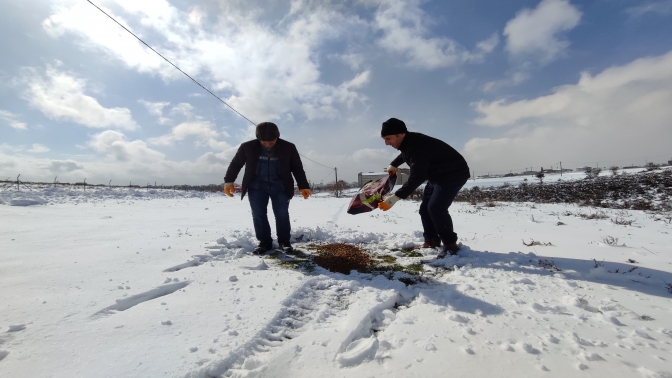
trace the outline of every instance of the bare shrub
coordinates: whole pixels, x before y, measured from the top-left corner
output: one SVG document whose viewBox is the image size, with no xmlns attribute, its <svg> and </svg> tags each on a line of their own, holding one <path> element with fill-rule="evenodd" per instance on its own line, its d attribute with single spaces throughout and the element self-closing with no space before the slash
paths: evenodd
<svg viewBox="0 0 672 378">
<path fill-rule="evenodd" d="M 609 169 L 612 173 L 613 176 L 617 176 L 619 168 L 618 166 L 611 166 Z"/>
<path fill-rule="evenodd" d="M 643 199 L 634 199 L 636 200 L 630 202 L 630 209 L 637 210 L 652 210 L 652 205 L 650 201 Z"/>
<path fill-rule="evenodd" d="M 597 261 L 596 259 L 592 259 L 594 263 L 594 268 L 603 267 L 604 265 L 604 261 Z"/>
<path fill-rule="evenodd" d="M 522 241 L 524 245 L 529 247 L 530 246 L 552 246 L 554 245 L 550 242 L 546 243 L 534 240 L 535 239 L 531 239 L 530 243 L 526 243 L 524 239 Z"/>
<path fill-rule="evenodd" d="M 561 271 L 561 269 L 557 267 L 554 261 L 552 260 L 542 259 L 538 261 L 538 265 L 545 269 L 547 269 L 551 271 Z"/>
<path fill-rule="evenodd" d="M 608 235 L 604 237 L 602 237 L 603 244 L 604 243 L 608 245 L 614 246 L 618 244 L 618 238 Z"/>
<path fill-rule="evenodd" d="M 473 188 L 460 191 L 455 199 L 456 202 L 479 203 L 485 203 L 490 201 L 503 202 L 571 203 L 583 206 L 602 206 L 617 209 L 638 209 L 664 211 L 668 208 L 672 211 L 672 169 L 650 172 L 643 172 L 631 174 L 620 174 L 616 176 L 601 176 L 591 180 L 576 180 L 548 183 L 541 185 L 531 185 L 528 181 L 509 187 L 481 188 Z M 641 201 L 632 202 L 638 199 Z"/>
<path fill-rule="evenodd" d="M 627 220 L 623 218 L 619 217 L 615 218 L 613 218 L 611 219 L 614 224 L 627 226 L 631 226 L 633 222 L 633 220 Z"/>
<path fill-rule="evenodd" d="M 578 215 L 583 219 L 587 220 L 602 219 L 606 219 L 610 217 L 604 212 L 600 211 L 599 212 L 587 214 L 583 213 L 579 213 Z"/>
<path fill-rule="evenodd" d="M 597 168 L 587 167 L 585 171 L 586 177 L 586 178 L 590 179 L 594 179 L 598 177 L 601 172 L 601 168 Z"/>
<path fill-rule="evenodd" d="M 652 171 L 660 169 L 660 165 L 658 164 L 652 163 L 654 162 L 649 162 L 646 166 L 647 171 Z"/>
</svg>

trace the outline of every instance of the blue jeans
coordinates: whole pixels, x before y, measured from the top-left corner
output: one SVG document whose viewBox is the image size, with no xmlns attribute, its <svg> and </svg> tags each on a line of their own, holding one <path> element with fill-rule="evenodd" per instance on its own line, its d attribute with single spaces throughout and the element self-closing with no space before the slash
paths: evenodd
<svg viewBox="0 0 672 378">
<path fill-rule="evenodd" d="M 269 199 L 271 200 L 272 207 L 276 222 L 276 231 L 279 243 L 289 242 L 291 229 L 289 213 L 288 211 L 290 198 L 283 190 L 269 190 L 249 188 L 248 192 L 248 196 L 251 208 L 256 238 L 261 242 L 272 242 L 271 231 L 267 215 L 267 211 Z"/>
<path fill-rule="evenodd" d="M 423 194 L 422 200 L 419 211 L 423 227 L 423 235 L 426 242 L 434 238 L 440 238 L 444 245 L 448 245 L 454 243 L 459 239 L 453 229 L 453 222 L 448 210 L 457 194 L 466 182 L 466 181 L 448 186 L 427 182 Z"/>
</svg>

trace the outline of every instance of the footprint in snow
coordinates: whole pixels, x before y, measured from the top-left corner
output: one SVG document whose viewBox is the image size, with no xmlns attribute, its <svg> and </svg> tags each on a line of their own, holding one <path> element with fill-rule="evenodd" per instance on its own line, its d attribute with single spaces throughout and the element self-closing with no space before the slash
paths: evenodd
<svg viewBox="0 0 672 378">
<path fill-rule="evenodd" d="M 523 279 L 513 280 L 512 279 L 511 283 L 516 284 L 520 284 L 535 285 L 535 283 L 531 280 L 528 278 L 521 278 Z"/>
<path fill-rule="evenodd" d="M 469 321 L 470 320 L 466 317 L 459 314 L 454 314 L 450 316 L 449 315 L 449 319 L 456 322 L 461 323 L 468 323 Z"/>
<path fill-rule="evenodd" d="M 18 325 L 10 325 L 7 331 L 8 332 L 17 332 L 26 329 L 26 325 L 25 324 L 22 324 Z"/>
<path fill-rule="evenodd" d="M 522 346 L 521 346 L 524 351 L 530 354 L 534 354 L 534 355 L 542 353 L 538 349 L 534 348 L 531 344 L 525 343 L 523 343 Z"/>
<path fill-rule="evenodd" d="M 350 291 L 338 290 L 342 287 L 327 279 L 312 279 L 307 282 L 283 303 L 283 307 L 275 318 L 263 329 L 258 333 L 256 338 L 246 343 L 237 350 L 231 352 L 231 358 L 220 361 L 216 361 L 197 374 L 206 372 L 211 376 L 229 376 L 234 370 L 238 374 L 241 370 L 253 370 L 262 366 L 265 359 L 263 354 L 272 350 L 272 348 L 282 346 L 284 341 L 293 339 L 300 336 L 307 324 L 318 319 L 323 320 L 332 315 L 334 311 L 339 310 L 338 304 L 343 302 L 343 297 L 347 295 Z M 374 355 L 378 347 L 378 340 L 373 336 L 372 340 L 362 339 L 357 343 L 346 349 L 350 354 L 346 354 L 343 361 L 353 362 L 361 358 L 365 359 L 370 355 Z M 228 331 L 231 337 L 239 334 L 235 330 Z M 328 307 L 330 311 L 324 312 L 320 309 Z M 236 319 L 241 320 L 240 314 L 236 314 Z"/>
<path fill-rule="evenodd" d="M 515 349 L 508 343 L 502 343 L 500 346 L 501 349 L 505 351 L 514 352 L 515 352 Z"/>
</svg>

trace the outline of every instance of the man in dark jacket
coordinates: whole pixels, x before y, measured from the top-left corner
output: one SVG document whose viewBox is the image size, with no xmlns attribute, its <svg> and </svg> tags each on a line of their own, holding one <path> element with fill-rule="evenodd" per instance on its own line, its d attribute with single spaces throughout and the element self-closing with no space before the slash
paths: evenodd
<svg viewBox="0 0 672 378">
<path fill-rule="evenodd" d="M 439 247 L 443 241 L 443 247 L 437 258 L 444 258 L 449 252 L 452 256 L 458 252 L 457 235 L 453 229 L 452 219 L 448 211 L 449 207 L 459 191 L 470 177 L 469 168 L 464 158 L 454 149 L 444 142 L 420 133 L 408 132 L 404 122 L 395 118 L 391 118 L 382 124 L 381 136 L 386 144 L 399 150 L 401 154 L 393 160 L 387 170 L 391 174 L 396 173 L 397 167 L 406 162 L 410 168 L 410 174 L 408 179 L 401 188 L 381 202 L 378 207 L 386 212 L 400 199 L 405 199 L 424 182 L 427 181 L 424 191 L 419 211 L 423 227 L 423 234 L 425 241 L 422 248 L 432 248 Z"/>
<path fill-rule="evenodd" d="M 270 198 L 276 221 L 276 230 L 279 248 L 286 253 L 292 253 L 293 249 L 290 243 L 290 219 L 288 211 L 289 203 L 294 194 L 294 184 L 293 175 L 304 198 L 307 199 L 311 194 L 299 154 L 294 144 L 279 138 L 280 134 L 276 124 L 269 122 L 263 122 L 256 126 L 256 139 L 241 144 L 230 164 L 224 178 L 225 183 L 224 191 L 229 197 L 233 197 L 234 182 L 243 166 L 246 167 L 242 183 L 241 199 L 248 193 L 252 212 L 255 235 L 259 242 L 253 253 L 262 254 L 273 248 L 270 225 L 267 216 L 268 203 Z"/>
</svg>

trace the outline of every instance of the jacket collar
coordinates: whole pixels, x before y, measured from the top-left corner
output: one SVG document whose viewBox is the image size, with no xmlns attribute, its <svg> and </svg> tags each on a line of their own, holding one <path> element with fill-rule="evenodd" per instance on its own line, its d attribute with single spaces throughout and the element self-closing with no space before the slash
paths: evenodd
<svg viewBox="0 0 672 378">
<path fill-rule="evenodd" d="M 414 136 L 412 132 L 407 132 L 402 142 L 399 147 L 399 151 L 406 151 L 412 144 L 412 140 Z"/>
</svg>

